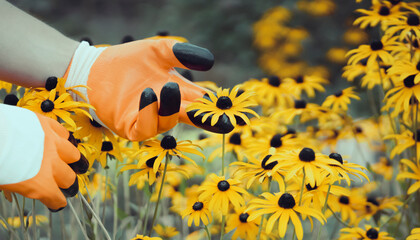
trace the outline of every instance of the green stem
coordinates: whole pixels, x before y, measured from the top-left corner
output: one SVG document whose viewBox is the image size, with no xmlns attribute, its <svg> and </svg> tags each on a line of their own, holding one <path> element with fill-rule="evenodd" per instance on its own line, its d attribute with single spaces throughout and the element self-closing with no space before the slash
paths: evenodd
<svg viewBox="0 0 420 240">
<path fill-rule="evenodd" d="M 263 222 L 265 218 L 265 216 L 264 214 L 261 218 L 261 219 L 258 232 L 257 236 L 257 240 L 260 240 L 261 236 Z M 268 190 L 268 192 L 271 192 L 271 179 L 269 179 Z"/>
<path fill-rule="evenodd" d="M 400 214 L 399 210 L 398 212 L 397 210 L 393 215 L 388 218 L 384 223 L 379 226 L 379 228 L 381 228 L 387 224 L 388 224 L 388 222 L 398 214 Z M 403 210 L 404 208 L 409 201 L 414 197 L 414 194 L 411 195 L 404 201 L 402 206 L 401 207 Z"/>
<path fill-rule="evenodd" d="M 20 206 L 17 198 L 15 193 L 12 193 L 13 198 L 16 203 L 17 208 L 20 220 L 20 225 L 22 232 L 23 235 L 25 240 L 28 240 L 29 238 L 28 234 L 24 227 L 25 222 L 24 219 L 23 210 Z"/>
<path fill-rule="evenodd" d="M 225 230 L 224 227 L 225 229 L 224 225 L 225 227 L 226 216 L 223 215 L 222 218 L 221 227 L 221 231 L 220 240 L 223 240 L 225 232 L 223 231 Z"/>
<path fill-rule="evenodd" d="M 83 226 L 82 225 L 82 224 L 79 218 L 77 213 L 74 208 L 71 202 L 72 201 L 68 201 L 68 204 L 80 228 L 85 239 L 89 240 L 89 239 Z"/>
<path fill-rule="evenodd" d="M 225 166 L 224 162 L 225 154 L 225 142 L 226 134 L 223 134 L 222 147 L 222 176 L 225 176 L 225 172 L 224 170 Z"/>
<path fill-rule="evenodd" d="M 148 211 L 150 206 L 150 200 L 151 196 L 150 196 L 148 201 L 146 205 L 145 214 L 144 212 L 143 220 L 142 225 L 143 223 L 142 233 L 145 233 L 146 232 L 147 222 Z M 149 191 L 151 192 L 150 189 Z M 148 187 L 150 187 L 149 185 Z"/>
<path fill-rule="evenodd" d="M 33 235 L 34 239 L 37 239 L 37 235 L 36 220 L 35 204 L 35 201 L 37 200 L 33 199 L 32 202 L 32 208 L 33 226 L 32 224 Z"/>
<path fill-rule="evenodd" d="M 323 208 L 322 209 L 322 214 L 324 214 L 327 208 L 328 204 L 327 205 L 328 197 L 329 197 L 332 184 L 330 184 L 328 188 L 327 194 L 326 197 Z M 321 234 L 321 222 L 318 229 L 317 240 L 318 240 Z"/>
<path fill-rule="evenodd" d="M 168 153 L 165 158 L 165 164 L 162 178 L 159 191 L 158 197 L 155 208 L 153 217 L 152 222 L 151 228 L 149 229 L 148 236 L 152 236 L 151 235 L 155 221 L 157 214 L 158 209 L 161 197 L 162 192 L 165 179 L 167 168 L 168 163 L 169 165 L 170 156 Z"/>
<path fill-rule="evenodd" d="M 204 228 L 206 232 L 208 240 L 211 240 L 211 234 L 207 226 L 205 225 L 204 224 Z"/>
<path fill-rule="evenodd" d="M 334 217 L 335 217 L 337 221 L 341 223 L 343 225 L 349 228 L 351 228 L 351 226 L 341 220 L 329 206 L 328 208 L 332 213 Z"/>
<path fill-rule="evenodd" d="M 301 206 L 303 197 L 303 192 L 305 184 L 303 183 L 305 183 L 306 173 L 305 169 L 303 169 L 303 175 L 301 187 L 300 192 L 299 206 Z M 292 237 L 293 240 L 295 239 L 296 232 L 294 229 Z"/>
<path fill-rule="evenodd" d="M 97 220 L 98 224 L 102 229 L 104 233 L 107 240 L 111 240 L 111 238 L 106 229 L 102 223 L 100 219 L 97 215 L 93 210 L 92 208 L 82 194 L 79 191 L 78 195 L 82 200 L 82 201 L 86 207 L 90 210 L 95 219 Z"/>
</svg>

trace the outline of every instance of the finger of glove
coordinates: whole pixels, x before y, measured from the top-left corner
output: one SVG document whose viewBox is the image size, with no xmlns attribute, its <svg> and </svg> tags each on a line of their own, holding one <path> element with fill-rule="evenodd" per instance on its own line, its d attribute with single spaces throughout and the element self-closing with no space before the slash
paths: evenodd
<svg viewBox="0 0 420 240">
<path fill-rule="evenodd" d="M 59 157 L 72 168 L 74 172 L 81 174 L 85 173 L 88 170 L 89 166 L 89 162 L 72 143 L 66 139 L 62 138 L 58 138 L 56 142 L 56 146 Z"/>
<path fill-rule="evenodd" d="M 141 94 L 139 105 L 139 109 L 136 121 L 135 122 L 127 135 L 128 138 L 132 141 L 141 141 L 150 138 L 154 136 L 158 133 L 158 100 L 155 92 L 150 88 L 145 88 Z"/>
<path fill-rule="evenodd" d="M 185 78 L 177 72 L 174 70 L 175 71 L 172 75 L 171 79 L 179 84 L 179 87 L 181 92 L 181 96 L 182 100 L 193 101 L 203 97 L 207 90 L 199 86 Z"/>
<path fill-rule="evenodd" d="M 158 132 L 163 132 L 167 131 L 175 126 L 178 122 L 179 113 L 181 102 L 181 95 L 178 84 L 174 82 L 167 82 L 163 87 L 160 93 L 160 104 L 158 114 Z"/>
<path fill-rule="evenodd" d="M 176 67 L 185 68 L 193 70 L 206 71 L 212 68 L 214 61 L 214 57 L 212 53 L 208 50 L 204 48 L 188 43 L 183 43 L 175 40 L 169 39 L 164 39 L 160 40 L 155 40 L 156 52 L 160 58 L 166 61 L 168 68 Z"/>
<path fill-rule="evenodd" d="M 51 129 L 61 137 L 66 139 L 68 138 L 70 134 L 67 129 L 55 120 L 51 118 L 47 117 L 46 117 L 45 122 L 46 120 Z"/>
<path fill-rule="evenodd" d="M 58 186 L 62 192 L 66 197 L 72 197 L 77 194 L 77 193 L 79 189 L 78 180 L 76 174 L 72 169 L 72 168 L 62 161 L 57 159 L 54 163 L 53 168 L 53 175 L 56 182 Z"/>
</svg>

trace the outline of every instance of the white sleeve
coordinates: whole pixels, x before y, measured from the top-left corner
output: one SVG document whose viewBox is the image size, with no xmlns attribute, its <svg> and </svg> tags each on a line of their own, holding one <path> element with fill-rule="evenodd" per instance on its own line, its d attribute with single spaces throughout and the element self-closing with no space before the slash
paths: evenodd
<svg viewBox="0 0 420 240">
<path fill-rule="evenodd" d="M 0 185 L 18 183 L 32 178 L 39 172 L 43 158 L 44 146 L 44 139 L 45 135 L 38 118 L 36 114 L 27 109 L 1 104 L 0 105 Z"/>
</svg>

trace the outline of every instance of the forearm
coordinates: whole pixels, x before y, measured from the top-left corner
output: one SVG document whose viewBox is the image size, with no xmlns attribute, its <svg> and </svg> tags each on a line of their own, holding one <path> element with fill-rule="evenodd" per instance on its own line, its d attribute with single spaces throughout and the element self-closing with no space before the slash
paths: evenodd
<svg viewBox="0 0 420 240">
<path fill-rule="evenodd" d="M 71 60 L 73 54 L 79 43 L 65 36 L 53 28 L 20 10 L 4 0 L 0 0 L 0 80 L 7 81 L 19 85 L 27 87 L 35 87 L 44 86 L 45 80 L 50 76 L 55 76 L 59 77 L 63 76 Z"/>
</svg>

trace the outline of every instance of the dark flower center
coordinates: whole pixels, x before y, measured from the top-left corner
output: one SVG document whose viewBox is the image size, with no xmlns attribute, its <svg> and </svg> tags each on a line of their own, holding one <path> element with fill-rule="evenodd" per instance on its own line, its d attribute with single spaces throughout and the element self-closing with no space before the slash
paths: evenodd
<svg viewBox="0 0 420 240">
<path fill-rule="evenodd" d="M 312 187 L 310 184 L 306 184 L 306 188 L 309 192 L 310 191 L 317 189 L 317 185 L 316 184 Z"/>
<path fill-rule="evenodd" d="M 52 102 L 52 101 L 48 99 L 48 100 L 43 101 L 41 104 L 41 110 L 44 112 L 51 112 L 54 108 L 55 104 L 54 106 L 54 102 Z"/>
<path fill-rule="evenodd" d="M 203 209 L 204 205 L 202 202 L 195 202 L 193 206 L 193 210 L 198 211 L 202 209 Z"/>
<path fill-rule="evenodd" d="M 101 151 L 106 152 L 112 151 L 113 150 L 113 146 L 112 142 L 108 141 L 104 141 L 103 143 L 102 141 Z"/>
<path fill-rule="evenodd" d="M 379 14 L 382 16 L 388 16 L 390 14 L 390 10 L 389 8 L 385 6 L 381 6 L 380 11 L 379 9 Z"/>
<path fill-rule="evenodd" d="M 218 107 L 218 108 L 223 110 L 228 109 L 230 109 L 233 105 L 232 101 L 231 100 L 228 96 L 223 96 L 219 98 L 218 99 L 216 103 L 216 107 Z"/>
<path fill-rule="evenodd" d="M 377 230 L 373 228 L 370 228 L 370 229 L 366 231 L 366 236 L 371 239 L 378 239 L 379 234 Z"/>
<path fill-rule="evenodd" d="M 268 83 L 272 86 L 277 87 L 281 84 L 280 78 L 276 76 L 270 76 L 268 79 Z"/>
<path fill-rule="evenodd" d="M 392 5 L 396 5 L 400 3 L 402 1 L 400 0 L 390 0 L 390 2 Z"/>
<path fill-rule="evenodd" d="M 413 138 L 412 136 L 413 140 L 416 140 L 416 134 L 417 136 L 417 142 L 420 142 L 420 129 L 417 129 L 415 134 L 413 134 Z"/>
<path fill-rule="evenodd" d="M 299 159 L 302 161 L 306 162 L 310 162 L 315 160 L 315 152 L 310 148 L 304 148 L 300 151 L 299 155 Z"/>
<path fill-rule="evenodd" d="M 338 91 L 340 92 L 336 92 L 334 95 L 337 97 L 339 97 L 343 95 L 343 91 Z"/>
<path fill-rule="evenodd" d="M 268 165 L 266 164 L 269 159 L 270 159 L 272 155 L 266 155 L 262 161 L 261 163 L 261 167 L 266 170 L 270 170 L 274 168 L 274 166 L 276 166 L 278 162 L 279 161 L 274 161 L 268 164 Z"/>
<path fill-rule="evenodd" d="M 304 77 L 303 76 L 299 76 L 296 78 L 296 82 L 299 83 L 303 83 L 304 81 Z"/>
<path fill-rule="evenodd" d="M 57 77 L 55 77 L 51 76 L 53 77 L 48 77 L 45 84 L 45 88 L 49 91 L 50 91 L 55 88 L 56 88 L 58 82 Z"/>
<path fill-rule="evenodd" d="M 90 120 L 91 125 L 97 128 L 101 128 L 103 126 L 95 120 L 93 119 L 94 120 Z"/>
<path fill-rule="evenodd" d="M 329 158 L 333 159 L 337 161 L 342 164 L 343 164 L 343 160 L 341 155 L 338 153 L 331 153 L 329 156 Z"/>
<path fill-rule="evenodd" d="M 350 201 L 348 197 L 346 196 L 340 196 L 339 201 L 339 202 L 343 204 L 348 205 Z"/>
<path fill-rule="evenodd" d="M 243 223 L 247 223 L 247 219 L 249 216 L 249 214 L 247 213 L 243 213 L 239 215 L 239 220 Z"/>
<path fill-rule="evenodd" d="M 414 14 L 410 14 L 408 18 L 407 19 L 407 24 L 410 26 L 418 26 L 420 24 L 420 20 L 418 15 Z"/>
<path fill-rule="evenodd" d="M 363 132 L 362 128 L 357 126 L 355 129 L 356 133 L 362 133 Z"/>
<path fill-rule="evenodd" d="M 295 109 L 302 109 L 306 108 L 307 103 L 306 102 L 305 100 L 295 100 Z"/>
<path fill-rule="evenodd" d="M 151 158 L 148 160 L 146 162 L 147 167 L 152 168 L 153 168 L 155 161 L 157 157 L 158 156 Z"/>
<path fill-rule="evenodd" d="M 227 191 L 230 187 L 229 181 L 228 183 L 226 180 L 223 180 L 219 182 L 217 186 L 220 191 Z"/>
<path fill-rule="evenodd" d="M 208 138 L 208 135 L 204 133 L 200 133 L 198 137 L 199 140 L 202 140 Z"/>
<path fill-rule="evenodd" d="M 420 61 L 419 61 L 416 66 L 416 68 L 419 72 L 420 70 Z"/>
<path fill-rule="evenodd" d="M 288 209 L 292 208 L 296 205 L 294 197 L 290 194 L 289 193 L 285 193 L 279 198 L 278 203 L 278 205 L 282 208 Z"/>
<path fill-rule="evenodd" d="M 414 86 L 415 85 L 414 81 L 415 77 L 415 75 L 411 75 L 407 77 L 403 80 L 404 84 L 405 87 L 410 88 Z"/>
<path fill-rule="evenodd" d="M 173 149 L 177 147 L 177 143 L 174 137 L 170 135 L 168 135 L 164 137 L 163 138 L 161 142 L 161 147 L 165 149 Z"/>
<path fill-rule="evenodd" d="M 282 142 L 281 138 L 282 136 L 281 134 L 277 134 L 273 136 L 270 142 L 270 146 L 276 148 L 280 147 L 281 145 L 282 147 Z"/>
<path fill-rule="evenodd" d="M 375 205 L 375 206 L 379 206 L 380 204 L 376 198 L 377 197 L 371 196 L 370 195 L 367 199 L 367 202 L 369 202 Z"/>
<path fill-rule="evenodd" d="M 370 45 L 371 49 L 371 50 L 375 51 L 377 50 L 381 50 L 383 47 L 383 43 L 381 41 L 377 40 L 376 41 L 372 41 Z"/>
<path fill-rule="evenodd" d="M 234 133 L 234 135 L 233 133 L 229 139 L 229 142 L 232 144 L 237 145 L 241 145 L 241 134 L 239 133 Z"/>
</svg>

